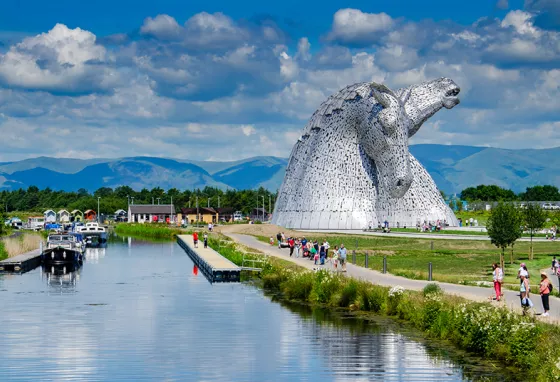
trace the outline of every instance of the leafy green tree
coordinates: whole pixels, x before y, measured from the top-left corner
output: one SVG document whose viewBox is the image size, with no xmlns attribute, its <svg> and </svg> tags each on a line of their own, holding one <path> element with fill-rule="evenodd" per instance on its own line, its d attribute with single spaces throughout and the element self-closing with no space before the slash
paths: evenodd
<svg viewBox="0 0 560 382">
<path fill-rule="evenodd" d="M 496 207 L 491 210 L 491 214 L 486 224 L 487 231 L 492 243 L 497 247 L 502 249 L 500 257 L 500 265 L 503 271 L 504 267 L 504 252 L 507 247 L 514 244 L 517 239 L 521 237 L 522 233 L 521 226 L 522 218 L 520 213 L 513 204 L 500 202 Z"/>
<path fill-rule="evenodd" d="M 543 228 L 547 218 L 547 213 L 542 209 L 540 205 L 533 203 L 529 203 L 523 210 L 523 216 L 525 225 L 530 234 L 530 241 L 531 239 L 529 259 L 532 260 L 533 258 L 533 245 L 532 240 L 535 233 Z"/>
<path fill-rule="evenodd" d="M 528 187 L 524 193 L 520 194 L 521 199 L 527 201 L 556 201 L 560 200 L 560 193 L 558 187 L 550 185 L 539 185 L 532 187 Z"/>
<path fill-rule="evenodd" d="M 463 204 L 461 200 L 457 200 L 456 202 L 456 206 L 457 212 L 462 212 L 463 210 Z"/>
<path fill-rule="evenodd" d="M 0 205 L 0 236 L 2 236 L 4 232 L 4 226 L 6 218 L 5 211 L 5 205 L 1 204 Z"/>
<path fill-rule="evenodd" d="M 453 212 L 454 210 L 455 212 L 456 207 L 456 203 L 455 203 L 454 199 L 451 199 L 449 202 L 449 206 Z"/>
<path fill-rule="evenodd" d="M 478 200 L 483 201 L 512 201 L 517 199 L 516 194 L 511 190 L 500 187 L 496 185 L 479 185 L 475 187 L 469 187 L 463 190 L 460 195 L 460 199 L 466 200 L 470 202 Z"/>
</svg>

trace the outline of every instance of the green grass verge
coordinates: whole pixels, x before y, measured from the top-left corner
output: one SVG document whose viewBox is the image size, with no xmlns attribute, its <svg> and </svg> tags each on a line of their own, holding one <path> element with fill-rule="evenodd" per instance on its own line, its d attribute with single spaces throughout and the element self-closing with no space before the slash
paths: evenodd
<svg viewBox="0 0 560 382">
<path fill-rule="evenodd" d="M 532 317 L 518 315 L 505 308 L 494 307 L 487 303 L 478 303 L 470 302 L 458 297 L 441 294 L 439 288 L 427 286 L 424 292 L 406 291 L 397 286 L 390 289 L 325 271 L 313 272 L 305 270 L 292 264 L 289 268 L 268 258 L 259 275 L 263 289 L 276 293 L 282 299 L 335 309 L 349 309 L 358 313 L 363 317 L 373 313 L 392 317 L 403 321 L 424 332 L 426 336 L 450 341 L 459 348 L 510 367 L 518 368 L 522 372 L 525 379 L 533 381 L 548 381 L 560 379 L 560 370 L 557 365 L 560 355 L 560 327 L 539 322 Z M 238 265 L 244 255 L 231 242 L 226 244 L 211 236 L 210 246 Z M 251 255 L 258 258 L 263 255 Z"/>
<path fill-rule="evenodd" d="M 172 238 L 178 235 L 185 233 L 186 232 L 178 228 L 168 227 L 167 225 L 150 223 L 142 224 L 127 223 L 117 224 L 114 229 L 116 233 L 122 236 L 125 235 L 129 235 L 137 237 L 154 238 Z"/>
</svg>

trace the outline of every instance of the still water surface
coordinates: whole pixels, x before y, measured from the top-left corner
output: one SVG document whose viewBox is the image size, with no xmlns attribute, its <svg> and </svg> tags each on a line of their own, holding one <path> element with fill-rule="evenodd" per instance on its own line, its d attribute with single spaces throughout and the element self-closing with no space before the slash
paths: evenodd
<svg viewBox="0 0 560 382">
<path fill-rule="evenodd" d="M 272 301 L 259 290 L 247 284 L 209 284 L 201 273 L 195 274 L 192 261 L 175 243 L 154 243 L 119 238 L 104 249 L 89 249 L 83 267 L 77 271 L 63 276 L 50 275 L 40 268 L 23 275 L 0 275 L 0 380 L 109 380 L 276 381 L 339 381 L 362 380 L 407 381 L 451 381 L 479 379 L 506 380 L 504 376 L 457 354 L 445 352 L 412 339 L 413 335 L 383 321 L 367 323 L 349 318 L 334 316 L 324 311 L 284 305 Z"/>
</svg>

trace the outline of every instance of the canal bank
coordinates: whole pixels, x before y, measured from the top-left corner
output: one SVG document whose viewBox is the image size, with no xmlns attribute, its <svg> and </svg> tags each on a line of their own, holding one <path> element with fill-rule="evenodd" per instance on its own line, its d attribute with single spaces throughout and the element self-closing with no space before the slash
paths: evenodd
<svg viewBox="0 0 560 382">
<path fill-rule="evenodd" d="M 560 378 L 558 363 L 560 359 L 560 331 L 558 326 L 539 322 L 534 317 L 522 316 L 505 307 L 494 307 L 487 303 L 466 301 L 458 297 L 409 291 L 397 287 L 398 282 L 390 284 L 393 288 L 385 286 L 374 285 L 365 277 L 347 278 L 328 271 L 285 272 L 277 268 L 263 271 L 263 282 L 265 288 L 276 290 L 288 299 L 326 306 L 346 308 L 389 315 L 405 321 L 422 330 L 429 336 L 447 339 L 459 347 L 488 358 L 516 367 L 533 380 L 548 381 Z M 290 258 L 285 251 L 279 250 L 274 246 L 259 242 L 256 238 L 243 235 L 229 234 L 232 238 L 245 246 L 259 250 L 268 255 L 278 257 L 308 268 L 315 266 L 309 260 Z M 419 284 L 413 289 L 422 289 Z M 365 273 L 370 271 L 362 268 Z"/>
<path fill-rule="evenodd" d="M 274 302 L 259 290 L 245 283 L 210 284 L 196 269 L 188 255 L 174 242 L 151 242 L 129 238 L 111 237 L 106 248 L 87 249 L 85 267 L 65 274 L 53 274 L 47 269 L 38 268 L 21 276 L 0 275 L 0 291 L 3 307 L 0 323 L 4 329 L 0 342 L 3 358 L 0 380 L 82 379 L 87 380 L 200 380 L 229 381 L 233 380 L 308 381 L 369 380 L 402 381 L 515 380 L 515 375 L 445 347 L 438 342 L 430 343 L 420 340 L 421 333 L 388 324 L 383 319 L 366 321 L 320 309 Z"/>
</svg>

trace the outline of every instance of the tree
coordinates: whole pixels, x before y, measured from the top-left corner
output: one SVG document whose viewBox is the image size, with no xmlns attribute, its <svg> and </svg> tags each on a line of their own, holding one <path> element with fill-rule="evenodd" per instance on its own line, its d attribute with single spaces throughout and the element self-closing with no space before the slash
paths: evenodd
<svg viewBox="0 0 560 382">
<path fill-rule="evenodd" d="M 539 185 L 532 187 L 528 187 L 524 193 L 520 194 L 521 199 L 527 201 L 555 201 L 560 200 L 560 194 L 559 190 L 556 186 L 546 185 L 543 186 Z"/>
<path fill-rule="evenodd" d="M 449 202 L 449 206 L 452 211 L 455 211 L 456 205 L 455 201 L 452 198 Z"/>
<path fill-rule="evenodd" d="M 4 230 L 5 223 L 6 217 L 4 210 L 5 212 L 5 206 L 2 204 L 0 204 L 0 236 L 3 234 Z"/>
<path fill-rule="evenodd" d="M 513 204 L 500 202 L 496 207 L 491 210 L 491 214 L 486 225 L 487 230 L 492 243 L 497 247 L 502 249 L 500 257 L 500 267 L 504 270 L 504 252 L 506 247 L 514 244 L 517 239 L 521 237 L 522 232 L 520 227 L 522 221 L 520 213 Z"/>
<path fill-rule="evenodd" d="M 456 208 L 458 212 L 462 212 L 463 210 L 463 204 L 461 200 L 456 200 Z"/>
<path fill-rule="evenodd" d="M 516 194 L 511 190 L 502 188 L 496 185 L 479 185 L 476 187 L 469 187 L 463 190 L 460 195 L 460 199 L 466 200 L 470 202 L 477 200 L 484 201 L 512 201 L 517 199 Z"/>
<path fill-rule="evenodd" d="M 528 230 L 529 230 L 531 243 L 530 246 L 530 250 L 529 259 L 532 260 L 533 258 L 533 246 L 532 239 L 535 233 L 536 232 L 544 227 L 547 217 L 546 211 L 543 210 L 539 204 L 530 203 L 523 210 L 524 223 Z"/>
</svg>

